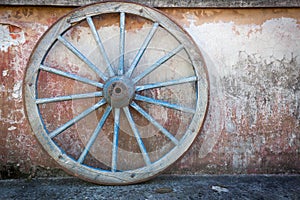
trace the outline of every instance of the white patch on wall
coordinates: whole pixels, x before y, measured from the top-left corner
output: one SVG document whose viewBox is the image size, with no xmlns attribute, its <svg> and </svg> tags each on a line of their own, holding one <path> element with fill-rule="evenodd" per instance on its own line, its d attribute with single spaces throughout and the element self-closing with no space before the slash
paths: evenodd
<svg viewBox="0 0 300 200">
<path fill-rule="evenodd" d="M 8 70 L 3 70 L 2 73 L 3 78 L 4 77 L 8 75 Z"/>
<path fill-rule="evenodd" d="M 290 18 L 275 18 L 268 20 L 261 24 L 236 24 L 233 22 L 221 22 L 205 23 L 200 25 L 196 25 L 194 16 L 191 15 L 186 17 L 190 21 L 190 26 L 184 27 L 193 38 L 201 51 L 205 60 L 208 69 L 210 80 L 210 105 L 208 119 L 204 127 L 205 136 L 199 152 L 199 158 L 203 158 L 209 153 L 213 151 L 213 148 L 219 140 L 222 130 L 226 130 L 228 134 L 232 134 L 237 137 L 238 143 L 232 142 L 233 149 L 228 149 L 220 147 L 219 152 L 234 152 L 233 159 L 233 168 L 245 169 L 249 163 L 254 154 L 259 148 L 253 149 L 253 141 L 243 141 L 241 133 L 239 130 L 243 124 L 242 117 L 251 118 L 249 127 L 255 127 L 258 119 L 257 115 L 263 113 L 266 119 L 261 119 L 267 124 L 274 113 L 273 104 L 278 106 L 277 114 L 287 106 L 291 117 L 297 106 L 297 85 L 296 81 L 300 73 L 300 37 L 300 28 L 296 19 Z M 263 146 L 266 140 L 263 132 L 259 137 Z M 235 122 L 231 118 L 231 108 L 235 109 Z M 286 146 L 293 145 L 294 138 L 290 135 L 290 139 Z M 260 102 L 265 96 L 266 102 Z M 278 130 L 270 130 L 270 133 L 276 132 Z M 245 148 L 240 151 L 241 145 Z M 260 89 L 265 93 L 260 93 Z M 257 100 L 258 95 L 261 99 Z M 210 120 L 214 121 L 212 124 Z"/>
<path fill-rule="evenodd" d="M 281 60 L 283 57 L 294 53 L 294 55 L 300 55 L 300 36 L 299 25 L 297 25 L 297 20 L 292 18 L 278 18 L 265 21 L 262 25 L 251 24 L 243 25 L 237 25 L 233 22 L 206 23 L 196 26 L 192 17 L 190 20 L 190 27 L 185 27 L 185 28 L 193 38 L 200 48 L 205 54 L 210 56 L 210 57 L 218 67 L 219 72 L 224 75 L 225 74 L 232 73 L 228 69 L 223 66 L 232 66 L 239 60 L 239 52 L 246 52 L 249 54 L 258 54 L 264 58 L 274 57 Z M 300 62 L 300 57 L 298 58 Z"/>
<path fill-rule="evenodd" d="M 23 31 L 18 28 L 17 27 L 18 31 L 16 32 L 15 32 L 12 30 L 10 30 L 10 27 L 14 27 L 15 26 L 4 24 L 0 24 L 0 51 L 4 52 L 8 52 L 8 48 L 12 46 L 16 46 L 25 43 L 25 35 Z"/>
<path fill-rule="evenodd" d="M 8 129 L 8 131 L 16 130 L 18 128 L 14 126 L 10 126 Z"/>
<path fill-rule="evenodd" d="M 12 93 L 12 97 L 16 99 L 21 98 L 22 94 L 22 82 L 16 82 L 14 85 Z"/>
</svg>

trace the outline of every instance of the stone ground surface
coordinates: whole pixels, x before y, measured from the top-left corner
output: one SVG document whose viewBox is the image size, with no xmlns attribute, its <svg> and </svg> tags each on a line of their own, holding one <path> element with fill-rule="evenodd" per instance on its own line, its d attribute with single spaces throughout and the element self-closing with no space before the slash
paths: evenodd
<svg viewBox="0 0 300 200">
<path fill-rule="evenodd" d="M 171 176 L 163 175 L 141 184 L 125 186 L 101 186 L 85 182 L 76 178 L 69 177 L 57 178 L 36 178 L 28 180 L 24 179 L 18 179 L 0 180 L 0 199 L 59 199 L 125 199 L 129 200 L 142 199 L 274 199 L 300 199 L 300 175 L 232 175 L 212 176 L 208 175 L 194 176 Z"/>
</svg>

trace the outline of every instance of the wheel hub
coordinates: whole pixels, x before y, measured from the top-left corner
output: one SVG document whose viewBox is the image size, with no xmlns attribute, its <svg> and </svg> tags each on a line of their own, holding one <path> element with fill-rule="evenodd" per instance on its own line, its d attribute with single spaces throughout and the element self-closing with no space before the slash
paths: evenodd
<svg viewBox="0 0 300 200">
<path fill-rule="evenodd" d="M 133 82 L 128 78 L 124 76 L 117 76 L 109 79 L 104 85 L 103 89 L 103 93 L 104 97 L 109 104 L 113 107 L 120 108 L 128 106 L 133 98 L 135 93 L 135 87 Z"/>
</svg>

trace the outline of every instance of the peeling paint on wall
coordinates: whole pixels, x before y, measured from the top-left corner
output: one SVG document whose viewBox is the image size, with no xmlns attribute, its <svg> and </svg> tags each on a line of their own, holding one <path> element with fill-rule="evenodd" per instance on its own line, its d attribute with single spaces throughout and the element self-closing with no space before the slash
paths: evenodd
<svg viewBox="0 0 300 200">
<path fill-rule="evenodd" d="M 13 98 L 17 99 L 22 97 L 22 82 L 19 82 L 15 83 L 13 88 L 12 95 Z"/>
<path fill-rule="evenodd" d="M 9 47 L 11 46 L 15 46 L 23 44 L 25 41 L 25 35 L 23 31 L 19 27 L 11 25 L 3 24 L 0 23 L 0 51 L 2 51 L 7 52 Z"/>
<path fill-rule="evenodd" d="M 299 163 L 300 126 L 299 117 L 300 71 L 300 27 L 296 19 L 283 17 L 268 20 L 260 25 L 253 24 L 239 25 L 232 22 L 205 23 L 200 25 L 195 25 L 195 16 L 188 15 L 189 26 L 185 26 L 186 30 L 191 34 L 203 53 L 209 70 L 211 92 L 210 111 L 208 115 L 208 122 L 205 126 L 203 141 L 199 150 L 198 158 L 202 159 L 206 157 L 214 162 L 216 158 L 210 157 L 216 153 L 226 155 L 223 162 L 223 167 L 231 163 L 232 171 L 245 173 L 247 169 L 251 168 L 255 160 L 256 165 L 263 168 L 266 151 L 276 155 L 280 154 L 284 151 L 291 152 L 287 159 Z"/>
</svg>

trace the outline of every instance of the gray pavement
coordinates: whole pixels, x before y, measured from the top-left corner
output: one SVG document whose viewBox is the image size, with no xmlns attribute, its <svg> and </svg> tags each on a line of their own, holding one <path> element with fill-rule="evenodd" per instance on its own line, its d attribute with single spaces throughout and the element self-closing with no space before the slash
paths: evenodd
<svg viewBox="0 0 300 200">
<path fill-rule="evenodd" d="M 85 182 L 76 178 L 71 177 L 53 178 L 36 178 L 28 180 L 24 179 L 18 179 L 0 180 L 0 199 L 25 199 L 72 199 L 76 200 L 83 199 L 124 199 L 128 200 L 143 199 L 271 199 L 275 200 L 280 199 L 300 199 L 300 175 L 226 175 L 216 176 L 212 175 L 190 176 L 173 176 L 163 175 L 141 184 L 125 186 L 101 186 Z"/>
</svg>

